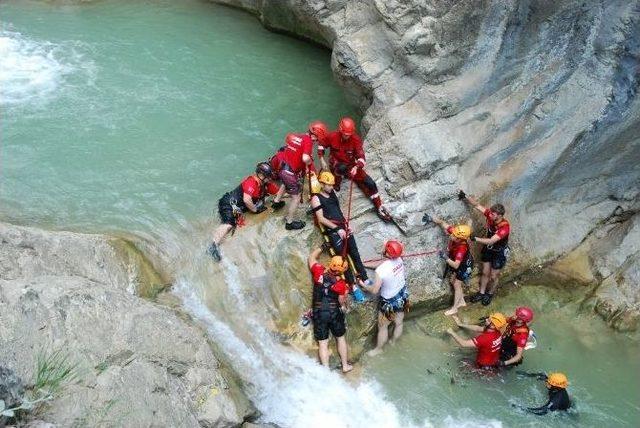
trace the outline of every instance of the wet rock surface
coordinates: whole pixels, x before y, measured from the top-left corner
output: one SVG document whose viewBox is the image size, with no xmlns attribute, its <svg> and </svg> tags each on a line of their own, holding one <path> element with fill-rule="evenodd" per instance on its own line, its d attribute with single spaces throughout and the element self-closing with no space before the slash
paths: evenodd
<svg viewBox="0 0 640 428">
<path fill-rule="evenodd" d="M 520 271 L 572 251 L 619 208 L 629 213 L 638 202 L 640 185 L 640 102 L 637 96 L 640 74 L 640 1 L 512 1 L 500 2 L 336 0 L 223 0 L 218 2 L 244 8 L 256 14 L 266 27 L 315 40 L 332 49 L 332 67 L 338 81 L 364 113 L 362 125 L 370 172 L 378 183 L 388 204 L 409 236 L 402 236 L 410 250 L 443 243 L 439 231 L 423 226 L 419 218 L 427 210 L 452 220 L 469 218 L 468 208 L 451 199 L 459 187 L 479 196 L 484 204 L 502 202 L 513 225 L 511 241 L 514 253 L 509 269 Z M 400 235 L 393 227 L 381 224 L 368 210 L 369 205 L 357 192 L 354 226 L 361 231 L 362 246 L 377 247 L 386 238 Z M 639 295 L 633 272 L 638 270 L 637 258 L 629 258 L 621 281 L 609 282 L 600 290 L 610 302 L 628 295 Z M 439 268 L 433 261 L 416 261 L 415 283 L 432 284 Z M 483 220 L 474 215 L 476 232 L 480 232 Z M 414 295 L 429 292 L 413 285 Z M 626 304 L 613 305 L 624 313 Z M 601 303 L 599 313 L 610 313 Z"/>
<path fill-rule="evenodd" d="M 130 268 L 120 259 L 111 239 L 102 236 L 55 232 L 0 224 L 0 307 L 0 361 L 23 379 L 33 380 L 37 357 L 56 351 L 63 352 L 77 367 L 77 377 L 37 415 L 42 419 L 60 426 L 238 426 L 254 411 L 233 378 L 226 375 L 203 332 L 180 317 L 173 311 L 142 299 L 132 293 Z"/>
</svg>

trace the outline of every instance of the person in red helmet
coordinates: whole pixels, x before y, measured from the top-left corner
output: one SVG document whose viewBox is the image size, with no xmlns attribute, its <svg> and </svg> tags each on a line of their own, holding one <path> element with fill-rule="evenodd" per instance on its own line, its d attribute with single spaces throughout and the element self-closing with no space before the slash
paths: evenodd
<svg viewBox="0 0 640 428">
<path fill-rule="evenodd" d="M 506 330 L 502 340 L 502 345 L 500 359 L 500 366 L 514 366 L 522 363 L 525 348 L 529 339 L 530 329 L 528 325 L 533 319 L 533 311 L 528 307 L 518 307 L 513 317 L 509 318 Z"/>
<path fill-rule="evenodd" d="M 378 324 L 377 343 L 375 348 L 367 353 L 370 357 L 381 353 L 389 337 L 389 327 L 394 323 L 393 338 L 394 342 L 401 336 L 403 329 L 403 322 L 404 314 L 410 309 L 409 296 L 406 284 L 405 266 L 402 258 L 403 246 L 399 241 L 391 240 L 385 243 L 383 251 L 384 261 L 370 263 L 368 267 L 375 267 L 375 278 L 371 286 L 364 287 L 373 294 L 380 294 L 378 309 Z"/>
<path fill-rule="evenodd" d="M 505 217 L 505 207 L 501 204 L 495 204 L 488 208 L 481 205 L 475 198 L 466 195 L 464 191 L 460 190 L 458 198 L 470 204 L 485 216 L 487 225 L 487 233 L 485 238 L 472 236 L 471 240 L 483 244 L 481 252 L 482 269 L 478 293 L 470 298 L 471 303 L 481 302 L 485 306 L 489 305 L 498 287 L 498 279 L 501 271 L 506 264 L 509 253 L 509 249 L 508 244 L 510 232 L 510 223 Z"/>
<path fill-rule="evenodd" d="M 392 219 L 389 213 L 382 203 L 376 182 L 365 172 L 366 160 L 362 141 L 356 130 L 356 125 L 353 119 L 344 116 L 339 123 L 338 130 L 327 134 L 324 142 L 319 142 L 317 151 L 323 169 L 329 169 L 336 177 L 336 190 L 339 191 L 342 179 L 348 177 L 371 199 L 376 209 L 378 216 L 385 221 L 391 221 Z M 327 149 L 329 150 L 329 164 L 325 161 L 324 156 Z"/>
<path fill-rule="evenodd" d="M 307 170 L 315 171 L 312 155 L 313 144 L 318 138 L 315 133 L 321 133 L 321 127 L 318 123 L 314 122 L 314 132 L 311 132 L 311 125 L 308 133 L 300 134 L 287 134 L 285 141 L 285 146 L 281 147 L 277 153 L 271 158 L 270 163 L 272 167 L 282 183 L 280 189 L 273 202 L 272 207 L 275 210 L 281 209 L 286 204 L 282 200 L 285 190 L 291 197 L 285 219 L 285 228 L 288 230 L 294 230 L 301 229 L 305 226 L 305 222 L 300 220 L 294 220 L 295 214 L 300 202 L 300 195 L 302 191 L 302 182 L 304 179 L 304 175 Z"/>
<path fill-rule="evenodd" d="M 273 176 L 273 171 L 269 163 L 261 162 L 256 167 L 255 174 L 247 177 L 234 190 L 223 195 L 218 204 L 219 215 L 222 223 L 218 227 L 213 236 L 213 240 L 206 252 L 215 260 L 219 262 L 221 259 L 219 248 L 219 244 L 230 231 L 234 230 L 237 226 L 242 224 L 243 214 L 248 211 L 255 213 L 261 213 L 267 209 L 264 203 L 264 200 L 267 194 L 276 194 L 278 190 L 278 186 L 271 181 Z"/>
</svg>

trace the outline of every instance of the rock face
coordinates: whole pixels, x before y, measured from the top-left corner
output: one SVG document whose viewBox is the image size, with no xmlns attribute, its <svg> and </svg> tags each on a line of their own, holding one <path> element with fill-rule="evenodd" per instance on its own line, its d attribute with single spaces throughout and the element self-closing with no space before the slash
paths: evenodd
<svg viewBox="0 0 640 428">
<path fill-rule="evenodd" d="M 408 233 L 407 246 L 415 249 L 441 242 L 439 232 L 421 225 L 421 212 L 432 211 L 451 220 L 469 216 L 465 206 L 450 199 L 460 186 L 489 204 L 502 201 L 514 226 L 511 241 L 520 268 L 549 261 L 576 248 L 605 219 L 620 211 L 636 216 L 640 185 L 640 101 L 637 96 L 640 76 L 640 1 L 564 1 L 520 0 L 466 2 L 447 0 L 418 1 L 370 0 L 223 0 L 217 2 L 252 10 L 267 27 L 317 41 L 332 49 L 332 67 L 336 77 L 364 113 L 362 125 L 370 171 L 377 180 L 390 207 Z M 368 204 L 357 204 L 355 224 L 374 245 L 397 232 L 364 214 Z M 435 263 L 424 262 L 418 279 L 423 283 L 435 278 Z M 624 272 L 638 271 L 637 259 L 632 259 Z M 637 303 L 639 294 L 635 285 L 627 296 Z M 481 229 L 482 220 L 476 218 L 476 230 Z"/>
<path fill-rule="evenodd" d="M 33 381 L 37 357 L 58 350 L 65 353 L 77 367 L 77 380 L 70 384 L 38 416 L 61 426 L 238 426 L 254 411 L 233 380 L 225 375 L 203 332 L 178 317 L 176 313 L 135 296 L 134 273 L 142 268 L 128 265 L 119 256 L 120 250 L 113 240 L 101 236 L 43 231 L 0 224 L 0 361 L 24 380 Z"/>
</svg>

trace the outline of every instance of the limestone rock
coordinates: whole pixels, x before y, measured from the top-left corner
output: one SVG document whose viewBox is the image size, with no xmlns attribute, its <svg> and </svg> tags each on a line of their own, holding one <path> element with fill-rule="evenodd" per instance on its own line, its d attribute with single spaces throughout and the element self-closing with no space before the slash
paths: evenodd
<svg viewBox="0 0 640 428">
<path fill-rule="evenodd" d="M 618 208 L 629 210 L 640 198 L 640 101 L 638 95 L 640 59 L 640 1 L 592 1 L 565 0 L 554 2 L 509 0 L 504 2 L 435 0 L 424 1 L 332 0 L 223 0 L 225 4 L 247 7 L 271 27 L 322 42 L 332 49 L 331 66 L 339 83 L 363 112 L 362 127 L 370 174 L 376 179 L 386 202 L 410 235 L 404 238 L 408 248 L 442 244 L 442 238 L 419 222 L 422 212 L 431 211 L 451 220 L 470 216 L 459 202 L 450 200 L 459 187 L 480 196 L 483 203 L 503 202 L 512 225 L 513 261 L 508 268 L 522 269 L 552 260 L 576 248 L 598 225 Z M 378 246 L 381 240 L 397 232 L 373 220 L 372 214 L 360 208 L 356 213 L 355 227 L 368 232 L 362 246 Z M 435 263 L 425 263 L 416 280 L 424 284 L 437 275 Z M 476 230 L 482 229 L 482 219 L 474 216 Z"/>
<path fill-rule="evenodd" d="M 77 365 L 78 378 L 46 407 L 40 417 L 61 426 L 81 425 L 172 426 L 238 426 L 254 411 L 233 380 L 222 373 L 220 364 L 202 331 L 178 317 L 175 312 L 139 298 L 129 292 L 127 268 L 117 257 L 109 239 L 101 236 L 44 231 L 1 224 L 0 231 L 2 269 L 0 276 L 0 360 L 24 379 L 33 379 L 36 357 L 60 349 Z"/>
</svg>

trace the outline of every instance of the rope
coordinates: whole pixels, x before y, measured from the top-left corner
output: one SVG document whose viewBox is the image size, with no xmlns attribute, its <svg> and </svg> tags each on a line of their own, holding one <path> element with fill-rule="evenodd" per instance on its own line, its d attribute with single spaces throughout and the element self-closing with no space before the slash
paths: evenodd
<svg viewBox="0 0 640 428">
<path fill-rule="evenodd" d="M 350 184 L 348 202 L 348 207 L 347 216 L 345 222 L 345 232 L 347 232 L 343 247 L 342 256 L 345 257 L 347 253 L 348 248 L 349 229 L 349 225 L 351 214 L 352 199 L 353 187 L 353 179 L 350 179 Z"/>
</svg>

